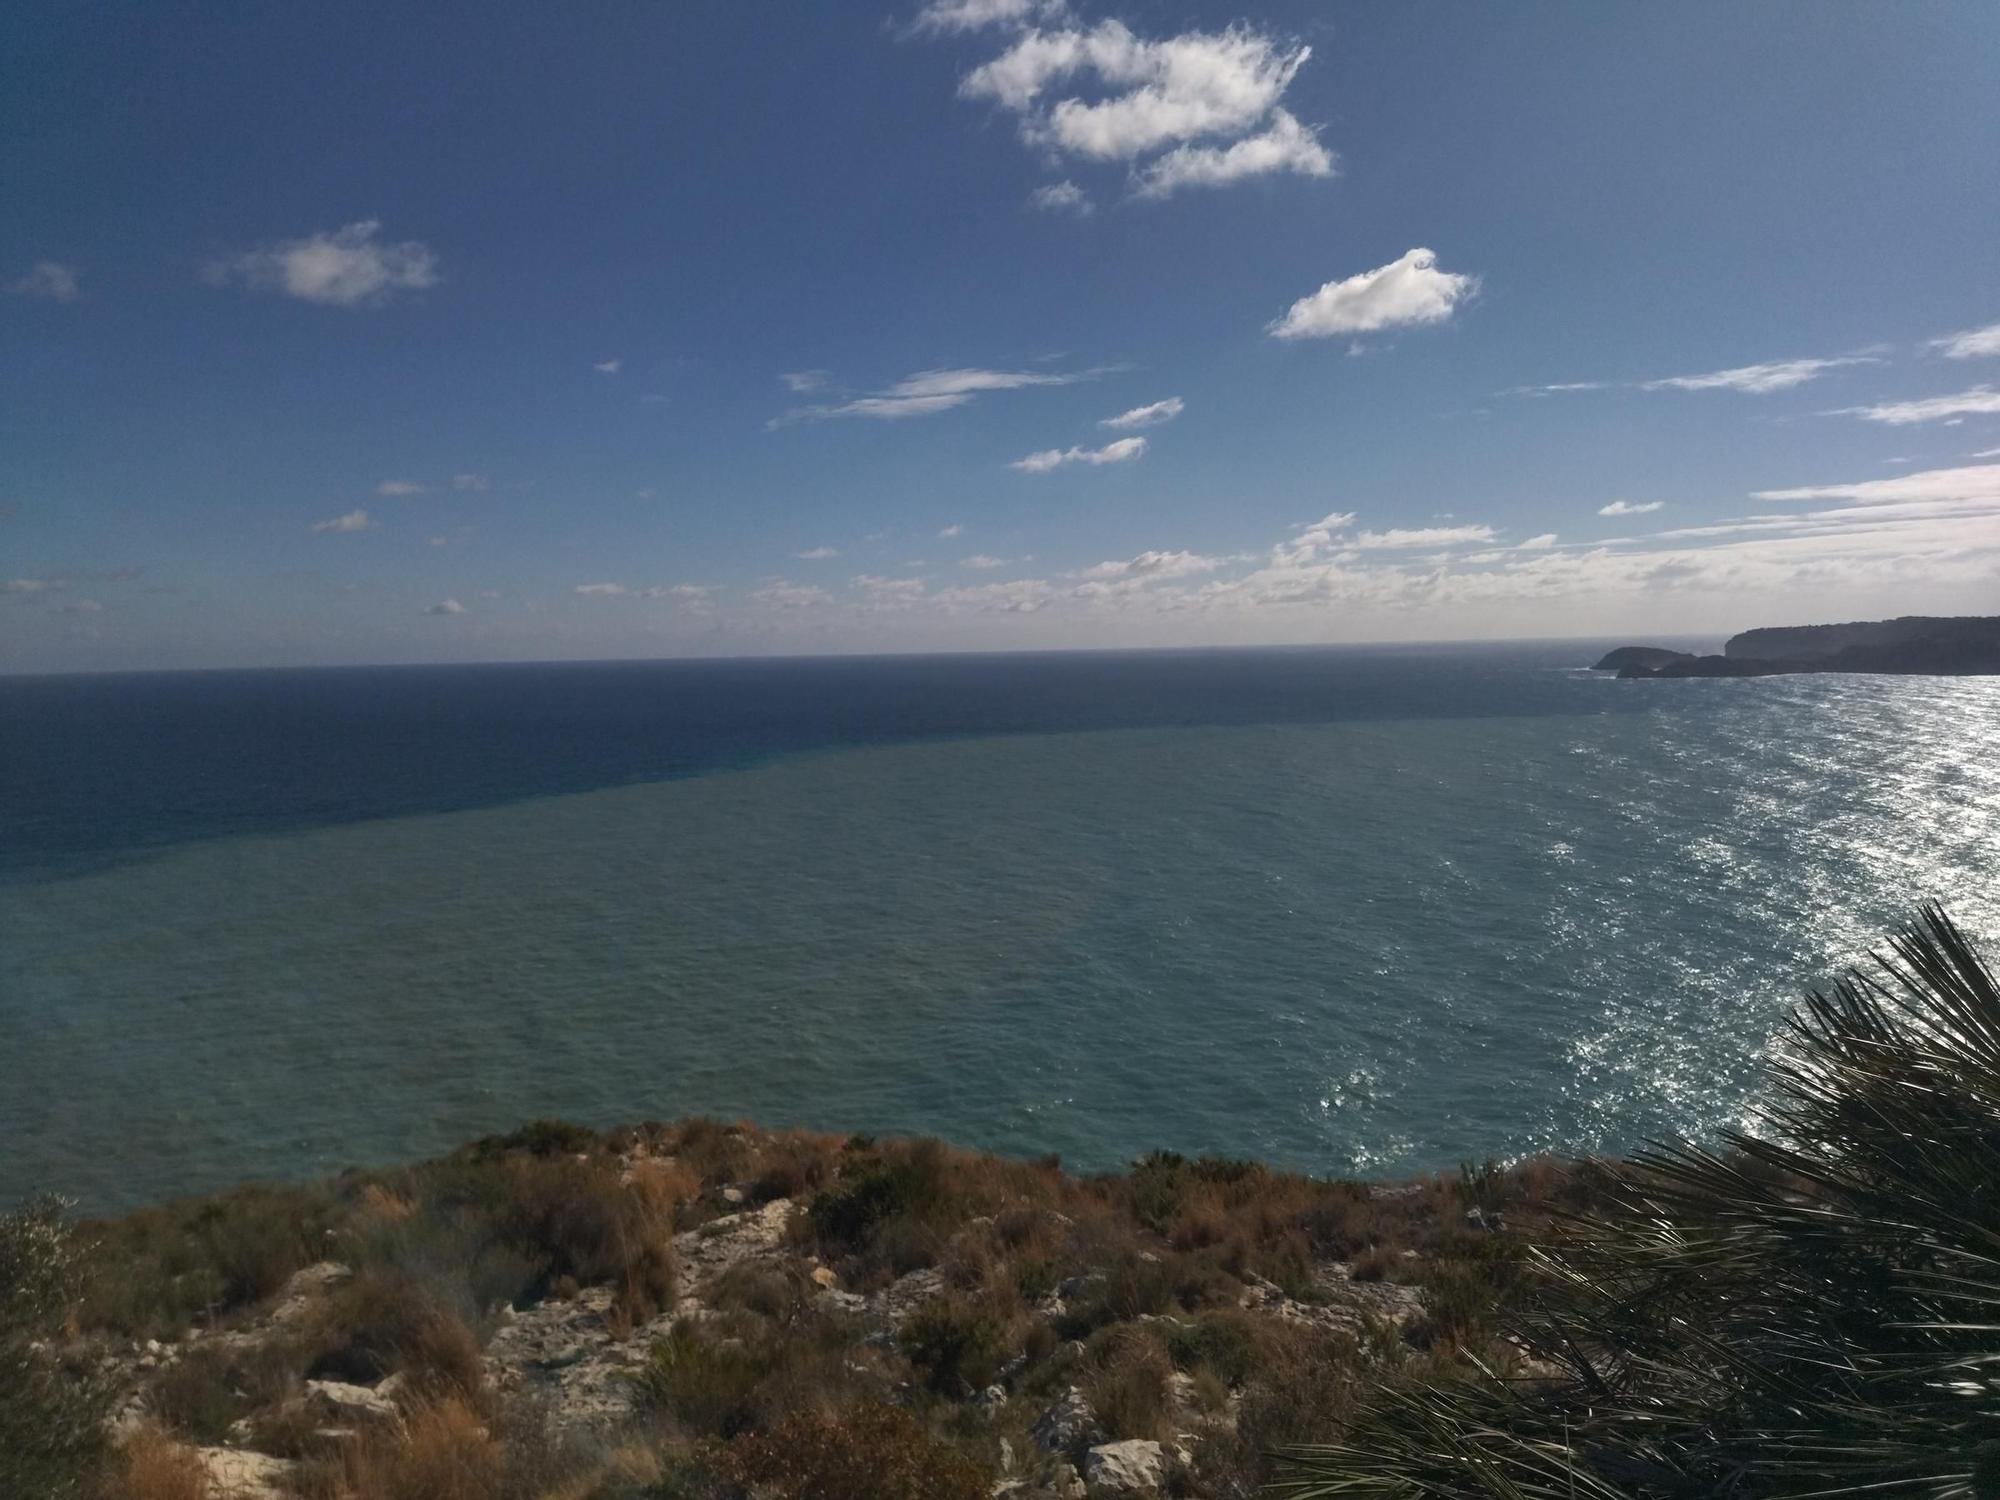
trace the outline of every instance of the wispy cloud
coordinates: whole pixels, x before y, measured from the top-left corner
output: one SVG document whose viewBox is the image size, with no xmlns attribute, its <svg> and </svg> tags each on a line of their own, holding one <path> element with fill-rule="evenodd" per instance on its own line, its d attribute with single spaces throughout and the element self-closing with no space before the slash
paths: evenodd
<svg viewBox="0 0 2000 1500">
<path fill-rule="evenodd" d="M 20 595 L 37 594 L 67 588 L 67 579 L 43 577 L 15 577 L 0 583 L 0 593 Z"/>
<path fill-rule="evenodd" d="M 1029 196 L 1029 206 L 1044 212 L 1066 213 L 1081 217 L 1090 215 L 1094 210 L 1094 205 L 1088 195 L 1072 181 L 1063 181 L 1038 187 Z"/>
<path fill-rule="evenodd" d="M 455 474 L 452 478 L 451 486 L 454 491 L 473 493 L 486 492 L 490 487 L 490 481 L 486 476 L 476 473 L 467 472 Z"/>
<path fill-rule="evenodd" d="M 1129 430 L 1159 425 L 1170 421 L 1182 414 L 1186 406 L 1182 398 L 1175 396 L 1129 410 L 1113 417 L 1102 419 L 1098 425 L 1112 429 Z"/>
<path fill-rule="evenodd" d="M 1352 545 L 1359 550 L 1395 550 L 1425 548 L 1445 548 L 1493 541 L 1497 535 L 1492 527 L 1484 525 L 1469 525 L 1460 527 L 1393 529 L 1381 531 L 1363 531 L 1353 538 Z"/>
<path fill-rule="evenodd" d="M 1635 502 L 1619 499 L 1599 508 L 1596 514 L 1607 517 L 1621 517 L 1647 514 L 1655 512 L 1663 508 L 1665 501 Z"/>
<path fill-rule="evenodd" d="M 1928 341 L 1929 346 L 1938 350 L 1947 358 L 1958 359 L 2000 356 L 2000 322 L 1979 328 L 1967 330 Z"/>
<path fill-rule="evenodd" d="M 885 389 L 835 403 L 794 409 L 766 425 L 775 427 L 797 421 L 847 417 L 895 420 L 932 414 L 961 407 L 983 393 L 1038 387 L 1066 386 L 1097 378 L 1103 371 L 1097 369 L 1065 373 L 997 370 L 977 368 L 943 368 L 916 372 Z"/>
<path fill-rule="evenodd" d="M 1854 355 L 1829 358 L 1798 359 L 1749 365 L 1694 375 L 1667 377 L 1641 382 L 1641 388 L 1650 391 L 1668 389 L 1688 391 L 1727 390 L 1751 394 L 1766 394 L 1791 389 L 1819 378 L 1830 370 L 1850 366 L 1882 363 L 1876 356 Z"/>
<path fill-rule="evenodd" d="M 424 614 L 432 616 L 452 616 L 466 613 L 466 607 L 455 598 L 446 598 L 426 608 Z"/>
<path fill-rule="evenodd" d="M 1822 415 L 1850 415 L 1874 422 L 1897 426 L 1956 420 L 1966 416 L 2000 414 L 2000 390 L 1981 385 L 1957 394 L 1835 409 Z"/>
<path fill-rule="evenodd" d="M 1336 281 L 1330 281 L 1293 304 L 1284 316 L 1267 325 L 1267 333 L 1279 339 L 1322 338 L 1441 323 L 1478 289 L 1474 276 L 1437 270 L 1435 253 L 1419 246 L 1389 264 Z"/>
<path fill-rule="evenodd" d="M 939 530 L 936 536 L 940 539 L 951 539 L 960 536 L 964 530 L 964 526 L 959 523 L 954 523 Z"/>
<path fill-rule="evenodd" d="M 594 596 L 611 597 L 622 596 L 628 593 L 627 586 L 616 582 L 594 582 L 574 586 L 572 592 L 581 596 Z"/>
<path fill-rule="evenodd" d="M 603 361 L 594 363 L 591 368 L 596 372 L 608 376 L 616 376 L 622 369 L 622 359 L 612 358 Z"/>
<path fill-rule="evenodd" d="M 782 578 L 767 581 L 747 596 L 753 603 L 783 610 L 805 609 L 830 604 L 834 596 L 821 586 L 801 584 Z"/>
<path fill-rule="evenodd" d="M 1539 551 L 1551 549 L 1557 544 L 1559 538 L 1556 533 L 1551 532 L 1530 537 L 1517 544 L 1516 551 Z"/>
<path fill-rule="evenodd" d="M 819 561 L 837 558 L 840 554 L 838 550 L 830 546 L 822 545 L 799 551 L 793 554 L 797 559 L 805 561 Z"/>
<path fill-rule="evenodd" d="M 376 486 L 375 492 L 378 496 L 389 497 L 408 497 L 425 493 L 426 488 L 423 484 L 413 481 L 401 479 L 390 479 L 383 481 Z"/>
<path fill-rule="evenodd" d="M 1061 19 L 1067 12 L 1066 0 L 932 0 L 921 8 L 913 25 L 917 31 L 948 32 L 968 32 L 994 26 L 1017 27 L 1040 21 Z"/>
<path fill-rule="evenodd" d="M 959 567 L 977 571 L 997 569 L 1007 565 L 1007 559 L 987 554 L 976 554 L 959 560 Z"/>
<path fill-rule="evenodd" d="M 1075 446 L 1065 449 L 1051 449 L 1033 453 L 1008 465 L 1013 469 L 1029 473 L 1044 473 L 1065 465 L 1078 464 L 1097 466 L 1133 461 L 1142 456 L 1147 449 L 1147 439 L 1139 436 L 1116 440 L 1096 449 Z"/>
<path fill-rule="evenodd" d="M 313 523 L 310 529 L 315 533 L 354 533 L 370 529 L 376 524 L 365 509 L 357 509 L 342 515 Z"/>
<path fill-rule="evenodd" d="M 440 282 L 435 253 L 420 241 L 385 243 L 380 240 L 381 223 L 371 219 L 349 224 L 338 230 L 279 242 L 211 262 L 204 275 L 216 286 L 237 282 L 255 290 L 274 291 L 312 303 L 346 307 L 379 304 L 399 293 L 431 288 Z"/>
<path fill-rule="evenodd" d="M 829 380 L 829 373 L 824 370 L 815 369 L 792 372 L 780 373 L 779 380 L 794 394 L 807 394 L 825 387 Z"/>
<path fill-rule="evenodd" d="M 35 263 L 27 272 L 7 284 L 6 291 L 14 296 L 65 303 L 73 302 L 81 296 L 80 269 L 75 266 L 51 260 L 43 260 Z"/>
</svg>

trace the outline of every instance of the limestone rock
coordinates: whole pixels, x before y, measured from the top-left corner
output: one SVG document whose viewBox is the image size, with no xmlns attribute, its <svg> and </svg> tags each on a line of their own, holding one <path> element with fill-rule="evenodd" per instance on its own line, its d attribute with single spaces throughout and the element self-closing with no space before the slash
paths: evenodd
<svg viewBox="0 0 2000 1500">
<path fill-rule="evenodd" d="M 206 1446 L 195 1451 L 207 1473 L 210 1500 L 287 1500 L 291 1493 L 288 1481 L 295 1466 L 290 1462 L 251 1451 Z"/>
<path fill-rule="evenodd" d="M 1030 1436 L 1037 1446 L 1047 1451 L 1068 1454 L 1087 1446 L 1091 1439 L 1102 1435 L 1098 1418 L 1081 1389 L 1069 1385 L 1030 1427 Z"/>
<path fill-rule="evenodd" d="M 397 1416 L 397 1407 L 389 1395 L 370 1387 L 329 1380 L 307 1380 L 305 1384 L 305 1399 L 322 1419 L 334 1422 L 389 1420 Z"/>
<path fill-rule="evenodd" d="M 1093 1446 L 1085 1455 L 1083 1477 L 1088 1495 L 1095 1500 L 1109 1500 L 1113 1497 L 1129 1497 L 1133 1500 L 1158 1496 L 1165 1485 L 1171 1467 L 1168 1451 L 1157 1442 L 1140 1438 Z"/>
<path fill-rule="evenodd" d="M 1085 1456 L 1083 1473 L 1089 1493 L 1093 1496 L 1151 1497 L 1159 1494 L 1169 1471 L 1168 1452 L 1158 1441 L 1131 1439 L 1092 1447 Z"/>
</svg>

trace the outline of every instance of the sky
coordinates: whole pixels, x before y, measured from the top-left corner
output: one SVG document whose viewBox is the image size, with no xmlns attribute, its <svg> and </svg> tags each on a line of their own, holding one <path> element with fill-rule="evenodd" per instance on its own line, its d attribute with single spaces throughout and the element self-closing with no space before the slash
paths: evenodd
<svg viewBox="0 0 2000 1500">
<path fill-rule="evenodd" d="M 1091 3 L 1087 0 L 909 0 L 902 4 L 108 5 L 16 0 L 0 30 L 0 672 L 293 664 L 1723 634 L 1748 626 L 2000 608 L 2000 9 L 1990 3 L 1784 4 Z"/>
</svg>

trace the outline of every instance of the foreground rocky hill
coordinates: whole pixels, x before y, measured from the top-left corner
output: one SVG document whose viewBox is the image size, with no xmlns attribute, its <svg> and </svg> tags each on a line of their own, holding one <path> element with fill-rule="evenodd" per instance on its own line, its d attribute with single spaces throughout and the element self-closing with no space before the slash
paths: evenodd
<svg viewBox="0 0 2000 1500">
<path fill-rule="evenodd" d="M 1490 1329 L 1520 1276 L 1521 1232 L 1590 1197 L 1594 1169 L 1543 1162 L 1386 1185 L 1315 1181 L 1240 1162 L 1152 1156 L 1121 1175 L 1087 1178 L 920 1141 L 878 1141 L 694 1121 L 601 1133 L 550 1123 L 474 1144 L 440 1161 L 302 1188 L 255 1188 L 82 1227 L 88 1277 L 60 1357 L 76 1392 L 102 1390 L 115 1445 L 92 1492 L 135 1500 L 670 1500 L 1247 1495 L 1264 1479 L 1274 1446 L 1335 1438 L 1362 1391 L 1464 1370 L 1466 1354 L 1530 1380 L 1537 1371 Z"/>
</svg>

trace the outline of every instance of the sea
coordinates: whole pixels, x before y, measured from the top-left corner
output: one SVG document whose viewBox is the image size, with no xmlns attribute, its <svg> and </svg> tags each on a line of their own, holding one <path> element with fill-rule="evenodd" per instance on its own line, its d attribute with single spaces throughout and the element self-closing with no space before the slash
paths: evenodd
<svg viewBox="0 0 2000 1500">
<path fill-rule="evenodd" d="M 544 1115 L 604 1124 L 700 1114 L 844 1132 L 935 1134 L 969 1146 L 1107 1171 L 1155 1148 L 1246 1157 L 1317 1174 L 1385 1178 L 1540 1152 L 1615 1152 L 1744 1125 L 1790 1006 L 1859 961 L 1928 897 L 2000 948 L 2000 679 L 1832 676 L 1622 683 L 1587 668 L 1610 641 L 1493 645 L 319 669 L 0 678 L 0 1203 L 54 1190 L 98 1214 L 232 1185 L 419 1158 Z"/>
</svg>

